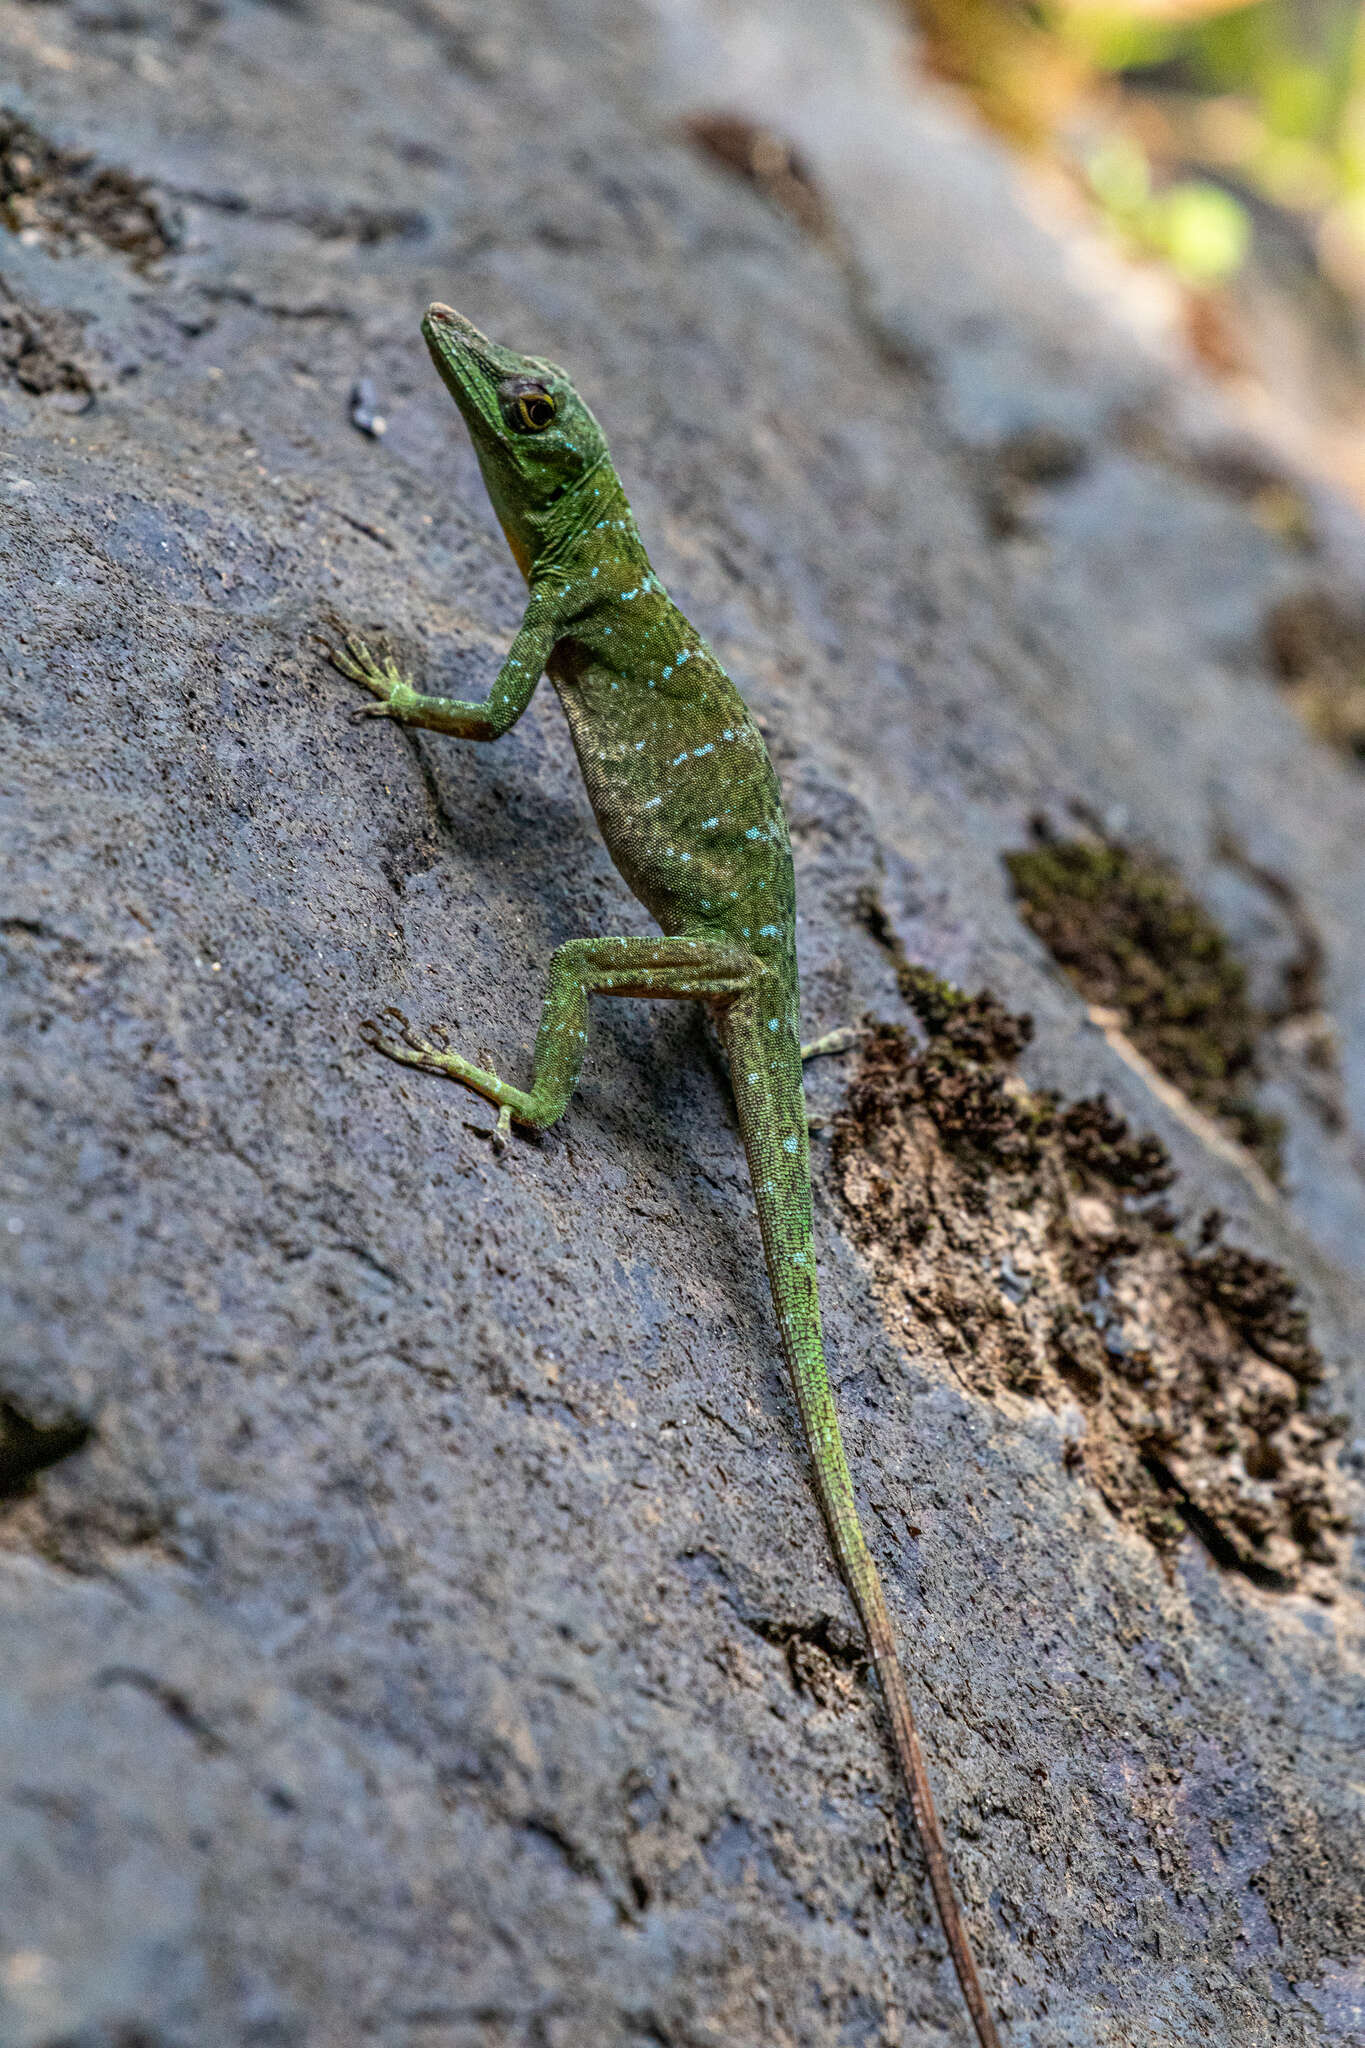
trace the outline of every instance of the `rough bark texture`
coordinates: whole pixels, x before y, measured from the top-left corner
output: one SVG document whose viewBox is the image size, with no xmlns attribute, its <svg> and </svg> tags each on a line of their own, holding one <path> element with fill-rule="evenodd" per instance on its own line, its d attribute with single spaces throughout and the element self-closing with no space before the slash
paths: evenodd
<svg viewBox="0 0 1365 2048">
<path fill-rule="evenodd" d="M 0 272 L 0 554 L 7 1040 L 0 1556 L 0 2040 L 8 2047 L 732 2048 L 965 2042 L 961 2011 L 794 1432 L 723 1073 L 702 1021 L 674 1007 L 600 1003 L 584 1088 L 560 1128 L 495 1156 L 482 1105 L 367 1054 L 356 1024 L 388 1001 L 523 1069 L 551 948 L 574 933 L 645 927 L 606 862 L 549 692 L 503 744 L 482 750 L 348 720 L 356 695 L 317 655 L 335 620 L 392 638 L 422 672 L 477 695 L 519 617 L 519 584 L 415 325 L 432 296 L 571 366 L 603 419 L 661 573 L 764 716 L 790 801 L 811 1034 L 867 1012 L 907 1024 L 894 951 L 1035 1017 L 1022 1073 L 1069 1101 L 1105 1092 L 1179 1167 L 1167 1200 L 1300 1282 L 1324 1366 L 1313 1409 L 1350 1409 L 1335 1499 L 1358 1509 L 1365 1218 L 1365 775 L 1305 731 L 1274 680 L 1263 622 L 1309 584 L 1351 604 L 1365 557 L 1356 515 L 1315 500 L 1316 557 L 1257 517 L 1212 401 L 1103 313 L 1017 198 L 1008 165 L 914 78 L 891 20 L 857 6 L 413 1 L 1 3 Z M 830 1348 L 869 1537 L 887 1582 L 983 1972 L 1020 2048 L 1365 2040 L 1360 1559 L 1343 1541 L 1330 1605 L 1112 1513 L 1049 1374 L 980 1376 L 847 1227 L 828 1142 L 814 1148 Z M 1172 863 L 1236 945 L 1266 1015 L 1312 929 L 1318 1034 L 1267 1026 L 1261 1103 L 1286 1118 L 1284 1197 L 1271 1200 L 1125 1065 L 1018 913 L 1001 854 L 1081 818 Z M 684 118 L 717 109 L 769 124 L 800 147 L 807 212 L 706 154 Z M 961 1269 L 974 1211 L 947 1186 L 934 1209 Z M 369 378 L 384 437 L 352 424 L 352 385 Z M 813 1071 L 814 1106 L 836 1111 L 849 1066 Z"/>
</svg>

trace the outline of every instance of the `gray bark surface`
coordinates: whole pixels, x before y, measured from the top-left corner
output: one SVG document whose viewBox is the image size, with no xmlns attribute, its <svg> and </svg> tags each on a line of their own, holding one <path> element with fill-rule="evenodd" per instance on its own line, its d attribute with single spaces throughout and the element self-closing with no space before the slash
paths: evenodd
<svg viewBox="0 0 1365 2048">
<path fill-rule="evenodd" d="M 854 6 L 535 1 L 0 3 L 1 106 L 54 144 L 149 183 L 175 245 L 152 262 L 40 221 L 0 235 L 9 371 L 0 362 L 0 617 L 6 1052 L 0 1566 L 0 2042 L 7 2048 L 834 2048 L 965 2043 L 966 2025 L 802 1458 L 722 1068 L 701 1018 L 677 1006 L 598 1003 L 583 1088 L 560 1127 L 495 1155 L 483 1104 L 367 1053 L 356 1026 L 389 1002 L 523 1074 L 551 949 L 574 934 L 648 928 L 607 862 L 549 689 L 496 748 L 350 721 L 358 693 L 321 661 L 316 636 L 355 626 L 458 694 L 481 695 L 520 616 L 521 587 L 416 326 L 432 297 L 569 367 L 602 419 L 660 573 L 762 715 L 789 801 L 800 887 L 807 1033 L 907 1010 L 857 905 L 874 887 L 909 955 L 1036 1018 L 1025 1074 L 1071 1099 L 1101 1090 L 1171 1146 L 1182 1213 L 1220 1206 L 1234 1238 L 1301 1281 L 1327 1365 L 1325 1405 L 1350 1411 L 1341 1497 L 1358 1511 L 1365 1416 L 1365 776 L 1309 739 L 1265 671 L 1261 621 L 1286 591 L 1361 578 L 1365 532 L 1324 494 L 1309 565 L 1196 463 L 1139 452 L 1123 422 L 1153 416 L 1185 452 L 1231 431 L 1187 372 L 1104 310 L 1021 200 L 1007 161 L 913 75 L 891 18 Z M 869 1538 L 886 1581 L 981 1969 L 1016 2048 L 1365 2041 L 1361 1563 L 1345 1544 L 1334 1605 L 1250 1585 L 1187 1537 L 1172 1573 L 1065 1462 L 1068 1419 L 1038 1399 L 986 1399 L 882 1321 L 815 1142 L 816 1200 L 831 1363 Z M 1221 834 L 1288 881 L 1321 936 L 1346 1119 L 1331 1132 L 1286 1062 L 1264 1094 L 1288 1119 L 1287 1195 L 1266 1203 L 1118 1060 L 1016 910 L 999 856 L 1074 802 L 1176 861 L 1269 988 L 1295 942 L 1279 901 L 1218 855 Z M 720 105 L 772 123 L 802 147 L 848 242 L 833 251 L 686 143 L 680 117 Z M 981 469 L 1009 436 L 1046 426 L 1085 456 L 1006 542 L 982 520 Z M 836 1109 L 847 1065 L 812 1069 L 812 1107 Z M 376 440 L 348 417 L 362 377 L 388 427 Z"/>
</svg>

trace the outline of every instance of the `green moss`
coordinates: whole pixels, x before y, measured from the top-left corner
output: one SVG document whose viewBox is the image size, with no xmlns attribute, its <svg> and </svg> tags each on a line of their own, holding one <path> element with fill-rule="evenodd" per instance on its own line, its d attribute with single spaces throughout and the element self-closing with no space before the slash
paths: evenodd
<svg viewBox="0 0 1365 2048">
<path fill-rule="evenodd" d="M 1009 1064 L 1031 1040 L 1034 1026 L 1031 1016 L 1010 1012 L 987 990 L 970 995 L 946 979 L 933 975 L 927 968 L 902 958 L 896 966 L 899 989 L 932 1040 L 959 1058 L 976 1065 Z"/>
<path fill-rule="evenodd" d="M 1246 973 L 1222 931 L 1166 863 L 1102 841 L 1055 841 L 1004 856 L 1025 918 L 1088 1001 L 1116 1010 L 1128 1035 L 1152 1065 L 1208 1114 L 1220 1120 L 1277 1180 L 1281 1172 L 1282 1121 L 1258 1109 L 1250 1095 L 1259 1074 L 1257 1039 L 1262 1023 L 1249 997 Z"/>
</svg>

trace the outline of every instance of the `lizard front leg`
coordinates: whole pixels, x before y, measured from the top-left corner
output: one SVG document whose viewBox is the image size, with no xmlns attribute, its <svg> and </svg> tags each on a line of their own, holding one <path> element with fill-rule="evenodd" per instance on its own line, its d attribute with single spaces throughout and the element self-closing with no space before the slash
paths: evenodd
<svg viewBox="0 0 1365 2048">
<path fill-rule="evenodd" d="M 395 1011 L 400 1035 L 390 1036 L 373 1020 L 363 1028 L 368 1043 L 395 1061 L 458 1081 L 499 1107 L 495 1143 L 504 1142 L 511 1120 L 543 1130 L 563 1115 L 579 1079 L 586 1045 L 589 995 L 604 994 L 728 1003 L 752 985 L 756 962 L 744 948 L 705 938 L 598 937 L 570 940 L 553 954 L 537 1039 L 531 1088 L 521 1089 L 445 1046 L 419 1037 Z"/>
<path fill-rule="evenodd" d="M 340 672 L 370 691 L 378 701 L 361 706 L 359 715 L 389 718 L 401 724 L 433 730 L 467 739 L 489 741 L 502 736 L 523 713 L 543 673 L 562 625 L 556 603 L 543 586 L 533 586 L 525 615 L 487 699 L 482 703 L 423 693 L 399 669 L 391 656 L 376 657 L 360 637 L 348 633 L 341 648 L 328 648 L 328 659 Z"/>
</svg>

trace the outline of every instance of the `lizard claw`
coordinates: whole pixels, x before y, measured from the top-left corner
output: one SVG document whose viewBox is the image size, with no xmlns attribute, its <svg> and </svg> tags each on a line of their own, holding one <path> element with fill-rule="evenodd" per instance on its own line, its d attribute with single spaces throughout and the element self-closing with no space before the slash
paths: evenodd
<svg viewBox="0 0 1365 2048">
<path fill-rule="evenodd" d="M 412 687 L 399 669 L 391 653 L 382 648 L 380 655 L 374 654 L 364 640 L 353 632 L 345 634 L 341 647 L 325 646 L 328 660 L 340 673 L 369 690 L 380 701 L 359 706 L 352 714 L 356 719 L 368 716 L 392 717 L 397 715 L 397 700 L 403 695 L 410 701 L 414 694 Z"/>
<path fill-rule="evenodd" d="M 403 1043 L 415 1050 L 423 1049 L 406 1015 L 393 1006 L 387 1006 L 379 1012 L 379 1019 L 363 1019 L 359 1026 L 360 1035 L 366 1044 L 377 1050 L 392 1054 L 393 1048 L 392 1039 L 383 1026 L 392 1024 Z"/>
<path fill-rule="evenodd" d="M 390 1004 L 380 1011 L 379 1020 L 365 1019 L 360 1026 L 361 1036 L 369 1046 L 407 1064 L 415 1064 L 419 1061 L 430 1062 L 435 1070 L 444 1071 L 440 1063 L 450 1050 L 448 1035 L 442 1027 L 432 1027 L 429 1037 L 422 1036 L 402 1011 Z M 417 1062 L 408 1058 L 409 1053 L 417 1055 Z"/>
<path fill-rule="evenodd" d="M 349 679 L 361 682 L 366 682 L 366 666 L 371 664 L 369 653 L 364 643 L 353 634 L 346 634 L 340 647 L 334 646 L 320 636 L 314 636 L 330 663 Z"/>
<path fill-rule="evenodd" d="M 429 1048 L 404 1013 L 395 1006 L 386 1006 L 380 1015 L 393 1022 L 403 1042 L 415 1051 L 425 1051 Z"/>
</svg>

